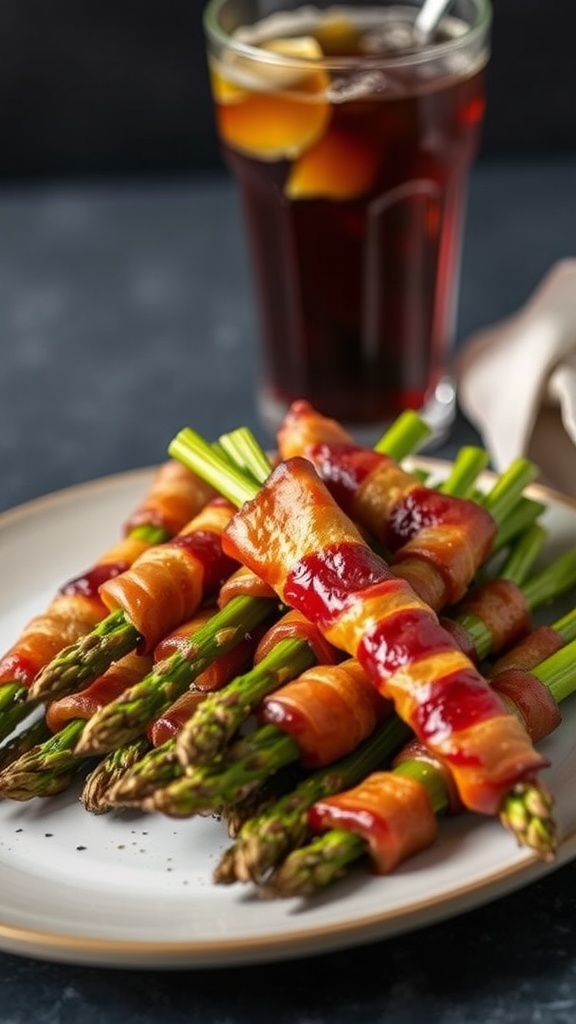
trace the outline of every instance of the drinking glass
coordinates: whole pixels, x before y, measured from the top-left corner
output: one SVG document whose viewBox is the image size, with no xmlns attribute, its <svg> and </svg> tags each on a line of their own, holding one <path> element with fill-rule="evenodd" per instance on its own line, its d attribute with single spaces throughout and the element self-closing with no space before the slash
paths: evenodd
<svg viewBox="0 0 576 1024">
<path fill-rule="evenodd" d="M 483 117 L 491 15 L 489 0 L 454 0 L 430 41 L 422 41 L 414 29 L 420 1 L 299 4 L 290 0 L 210 0 L 204 18 L 215 119 L 225 159 L 237 185 L 246 224 L 261 333 L 258 405 L 262 420 L 274 432 L 294 399 L 306 398 L 323 414 L 336 418 L 363 441 L 373 442 L 403 409 L 417 409 L 437 437 L 444 436 L 455 414 L 455 393 L 451 373 L 468 180 L 477 151 Z"/>
</svg>

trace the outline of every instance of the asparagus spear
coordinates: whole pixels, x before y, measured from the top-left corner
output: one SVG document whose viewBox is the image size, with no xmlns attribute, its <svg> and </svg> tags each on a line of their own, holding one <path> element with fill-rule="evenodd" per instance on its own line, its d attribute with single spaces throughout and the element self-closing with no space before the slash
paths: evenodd
<svg viewBox="0 0 576 1024">
<path fill-rule="evenodd" d="M 34 681 L 27 694 L 28 709 L 31 704 L 37 704 L 43 701 L 51 701 L 86 686 L 109 668 L 112 663 L 135 649 L 143 638 L 122 611 L 116 611 L 111 613 L 95 626 L 93 630 L 74 644 L 67 647 L 42 670 Z"/>
<path fill-rule="evenodd" d="M 0 775 L 0 796 L 22 801 L 28 800 L 35 796 L 53 796 L 67 789 L 83 762 L 74 753 L 74 748 L 85 724 L 84 720 L 72 720 L 61 731 L 38 746 L 33 748 L 7 767 Z"/>
<path fill-rule="evenodd" d="M 108 795 L 118 779 L 123 777 L 125 773 L 145 755 L 150 746 L 147 739 L 143 737 L 112 752 L 100 761 L 87 777 L 82 791 L 80 795 L 80 801 L 86 810 L 92 813 L 99 814 L 104 813 L 114 806 L 110 801 Z"/>
<path fill-rule="evenodd" d="M 240 829 L 235 843 L 224 854 L 214 873 L 214 881 L 227 885 L 235 881 L 254 881 L 261 884 L 268 874 L 289 852 L 303 843 L 308 837 L 307 813 L 312 804 L 321 798 L 339 792 L 357 783 L 367 774 L 387 761 L 410 735 L 409 729 L 394 715 L 384 722 L 353 752 L 337 762 L 308 776 L 295 789 L 261 813 L 245 821 Z"/>
<path fill-rule="evenodd" d="M 106 753 L 125 742 L 129 742 L 150 723 L 152 717 L 166 708 L 189 684 L 191 676 L 179 671 L 177 663 L 159 667 L 139 687 L 136 693 L 129 691 L 118 700 L 113 702 L 96 715 L 83 735 L 77 752 Z M 207 450 L 220 466 L 224 466 L 229 477 L 240 487 L 257 488 L 270 471 L 270 463 L 253 436 L 246 428 L 242 428 L 230 435 L 224 435 L 220 440 L 220 445 L 225 445 L 229 454 L 224 457 L 218 455 L 213 446 L 206 445 Z M 411 416 L 402 418 L 390 435 L 386 434 L 381 442 L 383 448 L 389 447 L 390 452 L 403 450 L 415 444 L 423 429 L 418 417 Z M 238 460 L 238 449 L 243 451 L 242 464 L 249 465 L 251 474 L 248 478 L 232 461 L 232 455 Z M 162 675 L 163 690 L 167 693 L 162 695 L 155 675 Z M 235 621 L 234 628 L 242 628 L 241 623 Z M 178 679 L 173 681 L 171 676 L 176 671 Z M 167 703 L 168 691 L 174 694 Z M 184 676 L 188 681 L 182 686 Z"/>
<path fill-rule="evenodd" d="M 154 797 L 155 805 L 168 814 L 181 816 L 231 804 L 235 801 L 238 791 L 246 792 L 256 787 L 264 778 L 263 771 L 271 772 L 299 757 L 299 749 L 295 742 L 288 743 L 285 734 L 275 727 L 265 726 L 253 733 L 248 747 L 242 742 L 232 746 L 223 757 L 224 744 L 239 727 L 243 710 L 246 718 L 264 694 L 262 689 L 251 692 L 252 672 L 234 682 L 225 690 L 208 698 L 184 727 L 176 741 L 177 756 L 187 768 L 186 778 L 176 779 Z M 576 550 L 562 555 L 522 585 L 526 603 L 532 611 L 576 584 Z M 503 569 L 504 575 L 520 584 L 520 579 L 539 547 L 544 532 L 539 528 L 528 534 L 511 554 Z M 480 618 L 466 614 L 454 616 L 455 620 L 467 631 L 480 659 L 492 652 L 492 633 Z M 232 701 L 225 701 L 228 690 L 232 695 Z M 276 736 L 277 748 L 273 743 L 273 728 Z"/>
<path fill-rule="evenodd" d="M 357 834 L 341 829 L 334 829 L 320 835 L 307 845 L 290 853 L 276 871 L 268 887 L 278 896 L 310 896 L 343 876 L 347 867 L 366 854 L 366 847 L 363 839 Z M 555 825 L 552 816 L 552 802 L 548 794 L 540 788 L 524 784 L 513 788 L 504 801 L 500 814 L 500 820 L 516 837 L 520 844 L 536 850 L 543 859 L 553 860 L 556 841 Z M 576 672 L 574 668 L 576 642 L 572 641 L 538 666 L 533 672 L 550 690 L 558 704 L 576 689 Z M 435 814 L 443 814 L 448 806 L 448 795 L 442 772 L 431 764 L 413 760 L 398 765 L 393 771 L 414 778 L 427 790 Z M 224 881 L 231 872 L 227 862 L 223 865 Z"/>
<path fill-rule="evenodd" d="M 189 649 L 185 655 L 178 652 L 156 664 L 146 677 L 96 713 L 88 722 L 77 747 L 78 754 L 105 754 L 139 737 L 151 722 L 187 689 L 198 675 L 219 656 L 230 650 L 254 628 L 272 615 L 277 606 L 273 599 L 238 596 L 217 612 L 191 637 Z"/>
<path fill-rule="evenodd" d="M 256 496 L 257 490 L 252 482 L 241 473 L 231 470 L 229 466 L 215 455 L 205 441 L 197 434 L 189 428 L 184 428 L 173 439 L 169 446 L 169 452 L 171 456 L 180 460 L 223 494 L 233 503 L 240 506 Z M 497 522 L 509 514 L 516 503 L 521 498 L 526 485 L 534 480 L 537 474 L 537 467 L 527 459 L 517 459 L 486 496 L 485 503 Z M 181 782 L 175 782 L 172 786 L 180 786 Z M 523 796 L 527 800 L 527 792 Z"/>
</svg>

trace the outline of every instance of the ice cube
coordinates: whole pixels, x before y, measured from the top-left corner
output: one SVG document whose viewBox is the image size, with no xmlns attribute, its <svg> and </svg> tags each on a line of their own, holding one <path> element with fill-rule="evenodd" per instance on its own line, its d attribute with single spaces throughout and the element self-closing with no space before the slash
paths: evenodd
<svg viewBox="0 0 576 1024">
<path fill-rule="evenodd" d="M 402 85 L 395 77 L 379 69 L 370 69 L 362 70 L 358 69 L 350 73 L 334 76 L 326 92 L 326 97 L 328 101 L 335 104 L 357 100 L 368 99 L 385 95 L 397 95 L 402 92 Z"/>
</svg>

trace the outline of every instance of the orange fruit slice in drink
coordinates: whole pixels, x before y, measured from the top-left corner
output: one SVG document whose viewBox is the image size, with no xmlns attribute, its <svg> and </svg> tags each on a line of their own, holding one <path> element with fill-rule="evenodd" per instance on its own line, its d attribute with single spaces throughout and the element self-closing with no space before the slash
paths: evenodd
<svg viewBox="0 0 576 1024">
<path fill-rule="evenodd" d="M 359 28 L 345 17 L 338 14 L 333 14 L 326 17 L 315 29 L 315 35 L 325 56 L 352 56 L 358 54 L 361 49 L 360 43 L 361 35 Z"/>
<path fill-rule="evenodd" d="M 212 68 L 212 87 L 216 105 L 217 126 L 222 140 L 232 147 L 258 159 L 269 161 L 295 158 L 322 136 L 330 120 L 330 107 L 325 97 L 329 79 L 325 71 L 311 62 L 322 59 L 322 52 L 316 40 L 311 37 L 271 40 L 260 45 L 260 49 L 287 58 L 287 62 L 276 62 L 228 53 L 227 58 Z M 312 64 L 308 69 L 304 62 L 309 60 Z"/>
<path fill-rule="evenodd" d="M 330 131 L 316 145 L 305 152 L 293 164 L 285 186 L 285 194 L 292 199 L 325 198 L 342 201 L 362 197 L 372 188 L 378 169 L 378 156 L 375 148 L 365 141 L 353 135 L 339 131 Z"/>
</svg>

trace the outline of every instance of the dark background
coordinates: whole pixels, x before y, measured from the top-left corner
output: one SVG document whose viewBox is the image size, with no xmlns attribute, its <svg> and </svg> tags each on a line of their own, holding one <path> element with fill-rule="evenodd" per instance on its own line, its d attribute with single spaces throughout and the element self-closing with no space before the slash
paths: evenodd
<svg viewBox="0 0 576 1024">
<path fill-rule="evenodd" d="M 0 180 L 205 173 L 221 167 L 213 125 L 207 81 L 202 30 L 203 0 L 4 0 L 0 6 Z M 573 55 L 576 36 L 576 0 L 494 0 L 493 56 L 489 76 L 488 110 L 481 158 L 565 153 L 576 148 L 576 62 Z"/>
</svg>

